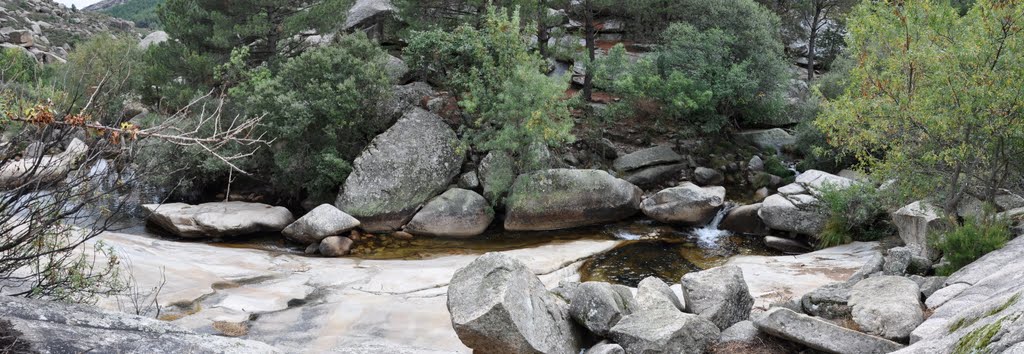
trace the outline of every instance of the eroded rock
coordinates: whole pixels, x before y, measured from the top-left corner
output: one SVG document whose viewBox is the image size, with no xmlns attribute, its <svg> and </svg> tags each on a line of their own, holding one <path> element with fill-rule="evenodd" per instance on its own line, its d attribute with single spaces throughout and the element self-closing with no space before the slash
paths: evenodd
<svg viewBox="0 0 1024 354">
<path fill-rule="evenodd" d="M 281 234 L 294 241 L 306 245 L 316 243 L 329 236 L 341 235 L 359 226 L 360 222 L 351 216 L 343 212 L 332 205 L 328 204 L 323 204 L 318 206 L 305 215 L 283 229 Z"/>
<path fill-rule="evenodd" d="M 564 229 L 582 226 L 606 223 L 623 219 L 633 215 L 638 211 L 642 191 L 636 186 L 598 170 L 551 169 L 520 175 L 516 180 L 507 199 L 507 213 L 504 225 L 506 230 L 523 231 L 536 231 Z"/>
<path fill-rule="evenodd" d="M 262 232 L 277 232 L 282 230 L 294 221 L 292 213 L 283 207 L 276 207 L 260 203 L 238 202 L 215 202 L 196 205 L 181 203 L 159 204 L 147 204 L 142 206 L 150 213 L 149 220 L 177 236 L 187 238 L 205 238 L 237 236 Z"/>
<path fill-rule="evenodd" d="M 683 276 L 680 282 L 682 289 L 686 311 L 708 319 L 720 329 L 726 329 L 739 322 L 749 318 L 754 301 L 750 294 L 743 276 L 742 269 L 736 266 L 722 266 L 698 272 L 689 273 Z"/>
</svg>

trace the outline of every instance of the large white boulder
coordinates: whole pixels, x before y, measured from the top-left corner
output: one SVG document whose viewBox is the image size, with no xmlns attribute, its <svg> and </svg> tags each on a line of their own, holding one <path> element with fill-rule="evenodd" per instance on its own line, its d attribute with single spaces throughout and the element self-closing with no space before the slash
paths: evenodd
<svg viewBox="0 0 1024 354">
<path fill-rule="evenodd" d="M 288 209 L 283 207 L 276 207 L 265 204 L 234 201 L 230 202 L 217 202 L 192 205 L 181 203 L 159 204 L 147 204 L 142 207 L 151 214 L 148 219 L 176 236 L 187 238 L 203 238 L 226 237 L 244 235 L 262 232 L 278 232 L 294 222 L 294 217 Z"/>
<path fill-rule="evenodd" d="M 679 186 L 663 190 L 644 200 L 641 204 L 641 209 L 645 215 L 659 222 L 690 225 L 703 225 L 710 221 L 724 202 L 726 192 L 724 187 L 700 187 L 688 181 Z"/>
</svg>

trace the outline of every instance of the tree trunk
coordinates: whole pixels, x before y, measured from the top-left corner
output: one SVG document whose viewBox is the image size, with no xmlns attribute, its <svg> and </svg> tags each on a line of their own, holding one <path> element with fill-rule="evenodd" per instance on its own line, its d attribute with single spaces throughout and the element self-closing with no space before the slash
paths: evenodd
<svg viewBox="0 0 1024 354">
<path fill-rule="evenodd" d="M 596 58 L 596 30 L 594 20 L 593 6 L 591 0 L 584 0 L 585 39 L 588 56 L 588 62 L 585 68 L 584 82 L 583 87 L 583 97 L 587 102 L 592 101 L 593 81 L 593 64 Z"/>
</svg>

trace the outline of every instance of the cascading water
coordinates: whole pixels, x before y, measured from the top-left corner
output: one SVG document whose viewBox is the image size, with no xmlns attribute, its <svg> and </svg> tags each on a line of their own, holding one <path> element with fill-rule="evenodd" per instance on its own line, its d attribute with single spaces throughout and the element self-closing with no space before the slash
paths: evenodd
<svg viewBox="0 0 1024 354">
<path fill-rule="evenodd" d="M 698 245 L 702 248 L 714 248 L 718 247 L 718 242 L 720 238 L 729 236 L 731 233 L 725 230 L 721 230 L 718 228 L 723 218 L 736 206 L 731 203 L 727 203 L 720 209 L 712 220 L 705 226 L 694 230 L 693 232 L 697 239 Z"/>
</svg>

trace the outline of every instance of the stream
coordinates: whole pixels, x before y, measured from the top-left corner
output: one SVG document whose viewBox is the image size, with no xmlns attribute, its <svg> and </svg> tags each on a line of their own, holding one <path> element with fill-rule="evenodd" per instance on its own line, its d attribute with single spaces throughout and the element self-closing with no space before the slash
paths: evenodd
<svg viewBox="0 0 1024 354">
<path fill-rule="evenodd" d="M 580 281 L 604 281 L 635 287 L 639 281 L 649 276 L 656 276 L 669 283 L 676 283 L 683 274 L 723 265 L 732 257 L 738 255 L 752 255 L 769 256 L 782 254 L 765 247 L 761 238 L 735 235 L 717 228 L 722 219 L 731 208 L 731 204 L 720 210 L 709 224 L 700 228 L 680 227 L 662 224 L 640 217 L 612 224 L 549 232 L 511 232 L 498 229 L 470 239 L 419 237 L 407 240 L 381 236 L 372 236 L 358 241 L 349 258 L 368 260 L 425 260 L 455 255 L 478 255 L 486 253 L 561 244 L 581 240 L 604 241 L 620 241 L 614 248 L 586 259 L 580 267 Z M 283 254 L 305 256 L 303 246 L 291 243 L 278 233 L 267 233 L 243 237 L 202 241 L 187 240 L 171 236 L 154 225 L 147 225 L 143 220 L 135 219 L 116 231 L 139 236 L 178 242 L 203 243 L 213 247 L 259 250 L 278 255 Z"/>
</svg>

